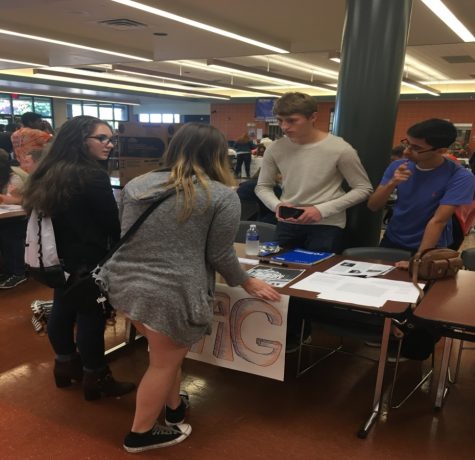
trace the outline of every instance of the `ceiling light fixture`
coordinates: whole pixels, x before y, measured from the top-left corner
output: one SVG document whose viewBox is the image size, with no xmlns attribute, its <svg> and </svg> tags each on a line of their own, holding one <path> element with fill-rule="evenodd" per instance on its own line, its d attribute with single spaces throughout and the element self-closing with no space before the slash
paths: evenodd
<svg viewBox="0 0 475 460">
<path fill-rule="evenodd" d="M 63 96 L 55 94 L 47 93 L 29 93 L 21 92 L 14 90 L 13 94 L 30 96 L 43 97 L 49 97 L 57 99 L 77 100 L 84 101 L 100 102 L 105 103 L 110 103 L 126 105 L 134 106 L 138 106 L 142 105 L 138 102 L 127 102 L 120 100 L 107 100 L 84 97 Z M 7 90 L 0 90 L 1 92 L 6 93 L 12 93 L 11 88 Z"/>
<path fill-rule="evenodd" d="M 207 65 L 228 70 L 233 70 L 241 73 L 245 76 L 259 80 L 259 78 L 272 82 L 297 84 L 301 87 L 312 87 L 325 90 L 333 91 L 335 89 L 324 83 L 313 81 L 308 81 L 301 79 L 286 76 L 271 72 L 267 72 L 248 67 L 230 63 L 217 59 L 211 59 L 207 61 Z"/>
<path fill-rule="evenodd" d="M 175 89 L 171 87 L 128 81 L 122 81 L 111 78 L 107 78 L 96 75 L 88 75 L 84 73 L 61 72 L 45 69 L 33 69 L 33 74 L 43 76 L 57 77 L 59 79 L 64 79 L 83 80 L 87 82 L 91 82 L 99 86 L 107 86 L 102 83 L 126 86 L 130 91 L 150 90 L 161 91 L 161 95 L 165 91 L 173 95 L 188 96 L 195 96 L 208 99 L 210 98 L 214 99 L 229 100 L 229 96 L 218 94 L 193 91 L 186 89 Z"/>
<path fill-rule="evenodd" d="M 43 64 L 42 64 L 27 62 L 23 61 L 0 58 L 0 62 L 4 62 L 8 63 L 24 65 L 26 66 L 41 67 L 45 65 Z"/>
<path fill-rule="evenodd" d="M 404 70 L 419 80 L 445 80 L 450 78 L 448 76 L 429 66 L 417 59 L 413 57 L 406 51 L 404 63 Z"/>
<path fill-rule="evenodd" d="M 288 87 L 288 82 L 283 82 L 283 80 L 276 80 L 275 78 L 265 77 L 260 76 L 253 73 L 248 72 L 241 72 L 237 70 L 232 70 L 227 67 L 225 68 L 215 65 L 209 66 L 206 64 L 195 61 L 189 60 L 180 60 L 176 61 L 163 61 L 169 64 L 173 64 L 182 67 L 187 67 L 207 72 L 215 73 L 228 76 L 233 80 L 233 77 L 238 76 L 262 82 L 274 84 L 282 85 L 282 83 L 287 83 L 286 87 Z M 303 85 L 299 85 L 300 88 Z"/>
<path fill-rule="evenodd" d="M 334 62 L 339 63 L 341 62 L 341 55 L 340 51 L 330 51 L 328 54 L 328 59 Z"/>
<path fill-rule="evenodd" d="M 441 0 L 420 0 L 441 20 L 459 37 L 465 42 L 475 42 L 475 37 L 462 23 L 445 5 Z"/>
<path fill-rule="evenodd" d="M 259 41 L 219 28 L 205 24 L 201 22 L 186 18 L 178 15 L 131 0 L 111 0 L 111 1 L 140 10 L 184 24 L 213 33 L 242 42 L 278 53 L 288 53 L 288 50 L 281 48 Z"/>
<path fill-rule="evenodd" d="M 74 43 L 62 41 L 34 35 L 26 34 L 21 33 L 4 29 L 0 29 L 0 34 L 8 35 L 38 41 L 64 46 L 87 50 L 106 54 L 115 56 L 124 57 L 128 59 L 132 59 L 137 61 L 152 62 L 152 59 L 145 58 L 138 56 L 107 50 L 99 48 L 91 47 Z"/>
<path fill-rule="evenodd" d="M 434 96 L 440 96 L 441 92 L 438 90 L 408 78 L 402 78 L 402 83 L 410 87 L 421 90 L 425 92 Z"/>
<path fill-rule="evenodd" d="M 130 67 L 122 65 L 113 65 L 112 67 L 113 71 L 129 74 L 150 77 L 161 78 L 179 82 L 195 84 L 209 87 L 238 90 L 243 91 L 257 93 L 264 95 L 274 95 L 281 96 L 282 93 L 264 90 L 259 90 L 254 88 L 229 84 L 213 84 L 205 80 L 189 77 L 185 79 L 178 78 L 175 75 L 164 72 L 152 70 Z"/>
<path fill-rule="evenodd" d="M 317 66 L 315 66 L 303 61 L 290 58 L 282 55 L 272 56 L 266 55 L 268 56 L 252 56 L 254 58 L 261 61 L 265 61 L 270 68 L 270 64 L 274 64 L 278 66 L 283 66 L 295 70 L 303 72 L 307 72 L 313 75 L 320 75 L 329 78 L 334 79 L 338 79 L 338 72 L 332 70 Z"/>
</svg>

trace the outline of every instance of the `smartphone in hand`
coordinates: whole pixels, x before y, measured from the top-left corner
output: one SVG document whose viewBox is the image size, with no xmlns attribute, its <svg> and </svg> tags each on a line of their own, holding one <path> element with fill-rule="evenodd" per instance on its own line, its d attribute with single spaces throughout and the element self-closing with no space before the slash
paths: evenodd
<svg viewBox="0 0 475 460">
<path fill-rule="evenodd" d="M 285 206 L 280 206 L 279 209 L 279 217 L 283 219 L 295 218 L 296 219 L 301 215 L 303 214 L 304 210 L 297 208 Z"/>
</svg>

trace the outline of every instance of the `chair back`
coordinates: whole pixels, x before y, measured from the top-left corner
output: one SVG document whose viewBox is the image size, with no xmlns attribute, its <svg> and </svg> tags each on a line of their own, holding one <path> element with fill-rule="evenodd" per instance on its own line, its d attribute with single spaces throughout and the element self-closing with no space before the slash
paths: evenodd
<svg viewBox="0 0 475 460">
<path fill-rule="evenodd" d="M 245 243 L 246 237 L 246 233 L 250 225 L 256 225 L 256 228 L 259 234 L 259 238 L 260 242 L 275 241 L 275 234 L 276 226 L 272 224 L 262 222 L 252 221 L 241 221 L 239 227 L 237 234 L 235 238 L 235 242 L 240 243 Z"/>
<path fill-rule="evenodd" d="M 461 255 L 464 265 L 467 270 L 475 271 L 475 248 L 469 248 L 462 251 Z"/>
<path fill-rule="evenodd" d="M 259 207 L 256 201 L 242 200 L 241 201 L 241 220 L 246 221 L 250 221 L 256 219 L 259 213 Z"/>
<path fill-rule="evenodd" d="M 411 252 L 406 250 L 395 248 L 373 247 L 352 247 L 344 250 L 342 254 L 343 256 L 356 257 L 369 258 L 374 259 L 378 259 L 389 262 L 395 262 L 405 260 L 409 260 L 411 256 Z"/>
</svg>

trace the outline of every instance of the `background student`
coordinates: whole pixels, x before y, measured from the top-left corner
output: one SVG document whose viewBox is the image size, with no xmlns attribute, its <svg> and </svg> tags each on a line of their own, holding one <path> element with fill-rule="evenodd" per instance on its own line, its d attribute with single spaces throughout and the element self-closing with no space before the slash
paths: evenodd
<svg viewBox="0 0 475 460">
<path fill-rule="evenodd" d="M 53 135 L 50 125 L 42 119 L 41 115 L 33 112 L 26 112 L 21 117 L 22 127 L 12 133 L 11 138 L 15 158 L 18 162 L 20 167 L 24 169 L 25 156 L 31 151 L 35 149 L 40 149 L 52 139 Z"/>
<path fill-rule="evenodd" d="M 407 131 L 407 139 L 403 140 L 404 148 L 404 159 L 395 161 L 388 166 L 378 187 L 368 200 L 368 208 L 375 211 L 383 208 L 393 192 L 397 190 L 397 197 L 393 207 L 393 213 L 380 244 L 382 247 L 407 249 L 413 253 L 433 247 L 449 247 L 453 241 L 452 217 L 458 205 L 472 204 L 475 187 L 475 177 L 470 171 L 459 164 L 444 157 L 447 148 L 455 141 L 457 133 L 454 125 L 446 120 L 438 119 L 429 119 L 411 126 Z M 397 266 L 407 267 L 408 261 L 400 261 Z"/>
<path fill-rule="evenodd" d="M 0 289 L 11 289 L 26 281 L 25 273 L 24 254 L 25 239 L 27 222 L 25 218 L 20 216 L 6 219 L 0 219 L 0 251 L 3 263 L 2 271 L 0 274 Z M 24 186 L 28 175 L 21 168 L 10 165 L 10 158 L 7 152 L 0 148 L 0 204 L 12 205 L 10 204 L 22 205 Z"/>
<path fill-rule="evenodd" d="M 236 152 L 236 164 L 235 175 L 237 178 L 241 178 L 242 166 L 244 164 L 247 179 L 251 177 L 251 152 L 256 146 L 250 138 L 247 133 L 245 133 L 237 139 L 233 145 L 233 148 Z"/>
</svg>

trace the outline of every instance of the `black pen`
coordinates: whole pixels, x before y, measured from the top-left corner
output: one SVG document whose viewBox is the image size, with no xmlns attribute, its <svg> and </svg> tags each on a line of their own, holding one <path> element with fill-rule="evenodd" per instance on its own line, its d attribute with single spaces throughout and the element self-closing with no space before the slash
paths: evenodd
<svg viewBox="0 0 475 460">
<path fill-rule="evenodd" d="M 264 263 L 276 265 L 284 267 L 288 267 L 288 265 L 286 263 L 275 261 L 263 259 L 259 259 L 259 260 L 260 263 Z"/>
</svg>

